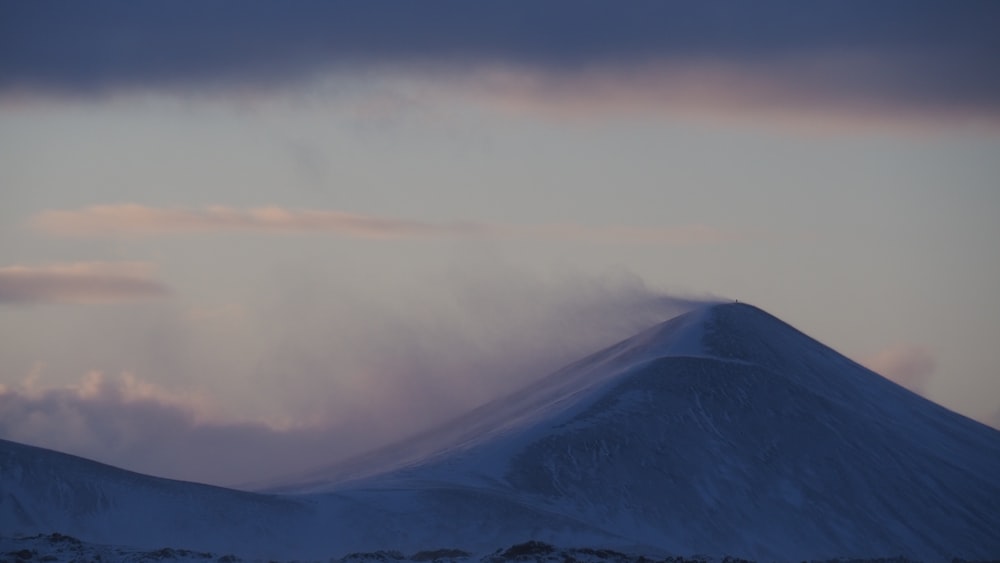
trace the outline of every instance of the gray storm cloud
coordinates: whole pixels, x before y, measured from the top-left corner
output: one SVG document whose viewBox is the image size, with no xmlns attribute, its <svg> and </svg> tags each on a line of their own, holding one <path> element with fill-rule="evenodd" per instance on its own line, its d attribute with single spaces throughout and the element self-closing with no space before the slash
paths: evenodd
<svg viewBox="0 0 1000 563">
<path fill-rule="evenodd" d="M 612 99 L 652 99 L 671 104 L 674 90 L 657 84 L 681 85 L 680 91 L 709 101 L 721 95 L 723 104 L 841 106 L 867 113 L 890 109 L 910 114 L 943 113 L 969 118 L 996 117 L 1000 108 L 1000 79 L 994 71 L 1000 52 L 995 26 L 1000 7 L 989 1 L 892 0 L 883 2 L 766 0 L 752 3 L 729 0 L 658 2 L 521 1 L 494 3 L 452 1 L 418 4 L 396 0 L 360 2 L 298 2 L 290 5 L 259 1 L 198 3 L 104 0 L 94 3 L 41 2 L 4 2 L 0 8 L 0 94 L 10 97 L 45 95 L 84 98 L 123 92 L 263 92 L 328 76 L 345 76 L 359 70 L 388 69 L 420 75 L 467 76 L 470 69 L 512 69 L 535 80 L 546 93 L 573 91 L 576 84 L 614 84 L 630 92 Z"/>
</svg>

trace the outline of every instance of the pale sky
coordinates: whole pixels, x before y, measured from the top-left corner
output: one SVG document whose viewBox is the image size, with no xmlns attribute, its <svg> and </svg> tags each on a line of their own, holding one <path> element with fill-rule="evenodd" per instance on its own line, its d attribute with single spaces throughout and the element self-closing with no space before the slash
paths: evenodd
<svg viewBox="0 0 1000 563">
<path fill-rule="evenodd" d="M 0 2 L 0 437 L 54 448 L 152 474 L 224 484 L 248 483 L 328 463 L 432 425 L 685 309 L 687 299 L 739 299 L 759 306 L 849 357 L 966 416 L 1000 428 L 1000 122 L 998 4 L 987 2 L 703 2 L 408 3 L 388 1 L 350 3 L 166 2 Z"/>
</svg>

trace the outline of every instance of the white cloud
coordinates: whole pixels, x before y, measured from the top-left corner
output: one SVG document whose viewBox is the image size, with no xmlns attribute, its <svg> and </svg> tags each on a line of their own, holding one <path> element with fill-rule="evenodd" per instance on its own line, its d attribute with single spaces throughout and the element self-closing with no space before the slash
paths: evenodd
<svg viewBox="0 0 1000 563">
<path fill-rule="evenodd" d="M 304 427 L 281 428 L 255 420 L 223 420 L 217 416 L 213 401 L 201 394 L 172 391 L 125 371 L 113 378 L 98 370 L 90 370 L 74 383 L 63 385 L 44 385 L 41 380 L 43 366 L 39 363 L 21 383 L 11 386 L 0 386 L 0 437 L 71 453 L 148 474 L 219 484 L 237 484 L 330 462 L 330 451 L 357 451 L 361 445 L 353 442 L 350 435 L 331 432 L 328 428 Z"/>
</svg>

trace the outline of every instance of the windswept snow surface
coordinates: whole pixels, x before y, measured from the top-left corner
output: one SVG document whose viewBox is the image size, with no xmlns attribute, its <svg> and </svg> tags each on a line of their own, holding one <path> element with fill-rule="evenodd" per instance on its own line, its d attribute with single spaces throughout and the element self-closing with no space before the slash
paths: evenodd
<svg viewBox="0 0 1000 563">
<path fill-rule="evenodd" d="M 356 551 L 456 548 L 480 554 L 532 538 L 566 546 L 610 547 L 648 553 L 731 555 L 763 561 L 898 556 L 933 561 L 953 558 L 990 559 L 1000 558 L 1000 432 L 944 409 L 863 368 L 757 308 L 724 303 L 689 312 L 569 366 L 511 396 L 480 407 L 443 428 L 335 467 L 319 470 L 258 495 L 144 477 L 67 456 L 5 442 L 0 444 L 0 527 L 26 533 L 64 532 L 87 540 L 150 547 L 175 546 L 220 552 L 284 557 L 322 557 Z"/>
<path fill-rule="evenodd" d="M 190 546 L 213 551 L 228 552 L 232 546 L 239 545 L 241 553 L 253 552 L 262 556 L 280 556 L 297 548 L 294 537 L 287 534 L 288 527 L 302 525 L 315 519 L 315 511 L 300 499 L 248 493 L 204 485 L 161 479 L 130 472 L 69 455 L 0 440 L 0 535 L 64 533 L 91 542 L 154 548 L 170 546 Z"/>
</svg>

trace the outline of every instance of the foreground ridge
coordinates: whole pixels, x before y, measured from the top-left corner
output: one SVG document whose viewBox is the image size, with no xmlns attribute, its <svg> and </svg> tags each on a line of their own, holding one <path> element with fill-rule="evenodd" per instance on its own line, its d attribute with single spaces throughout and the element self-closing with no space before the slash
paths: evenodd
<svg viewBox="0 0 1000 563">
<path fill-rule="evenodd" d="M 587 547 L 562 547 L 533 540 L 498 549 L 488 555 L 477 555 L 455 548 L 441 548 L 418 551 L 408 555 L 398 551 L 390 550 L 351 553 L 317 560 L 335 563 L 504 563 L 510 562 L 559 563 L 755 563 L 751 560 L 726 556 L 719 558 L 704 556 L 661 556 L 631 553 L 610 549 Z M 149 550 L 84 542 L 74 537 L 58 533 L 31 536 L 9 537 L 0 536 L 0 561 L 21 562 L 39 561 L 58 562 L 85 561 L 164 561 L 237 563 L 256 560 L 243 558 L 233 554 L 224 554 L 171 547 Z M 815 560 L 810 563 L 915 563 L 917 561 L 901 557 Z M 955 558 L 952 563 L 980 563 Z M 268 559 L 273 563 L 304 560 Z"/>
</svg>

